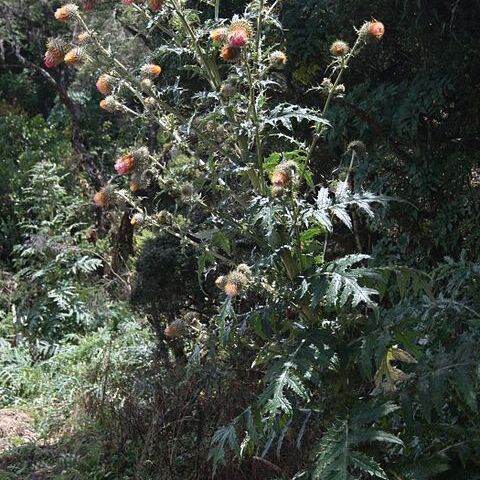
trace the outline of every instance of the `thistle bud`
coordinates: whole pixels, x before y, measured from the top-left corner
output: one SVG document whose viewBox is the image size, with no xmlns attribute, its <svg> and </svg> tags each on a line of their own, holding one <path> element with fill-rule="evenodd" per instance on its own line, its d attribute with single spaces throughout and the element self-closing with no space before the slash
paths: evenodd
<svg viewBox="0 0 480 480">
<path fill-rule="evenodd" d="M 101 108 L 106 111 L 111 112 L 115 111 L 119 109 L 121 105 L 120 104 L 112 95 L 110 95 L 100 101 L 100 108 Z"/>
<path fill-rule="evenodd" d="M 238 296 L 241 292 L 241 290 L 247 286 L 249 282 L 248 277 L 243 273 L 236 270 L 227 275 L 225 282 L 223 286 L 223 289 L 226 295 L 230 297 Z"/>
<path fill-rule="evenodd" d="M 285 65 L 287 61 L 287 57 L 285 53 L 281 51 L 275 51 L 270 54 L 269 58 L 270 66 L 276 68 L 283 68 Z"/>
<path fill-rule="evenodd" d="M 112 87 L 113 77 L 107 74 L 101 74 L 96 83 L 96 87 L 99 92 L 103 95 L 107 96 L 111 94 L 112 92 Z"/>
<path fill-rule="evenodd" d="M 70 3 L 61 7 L 56 10 L 54 15 L 56 20 L 63 22 L 70 20 L 78 15 L 78 6 L 74 4 Z"/>
<path fill-rule="evenodd" d="M 185 328 L 185 324 L 182 320 L 178 319 L 173 322 L 166 327 L 164 331 L 165 336 L 170 338 L 178 335 L 182 333 Z"/>
<path fill-rule="evenodd" d="M 44 63 L 47 68 L 53 68 L 59 65 L 63 60 L 65 54 L 68 50 L 68 45 L 62 39 L 54 38 L 50 38 L 47 42 L 46 46 L 47 50 L 44 57 Z"/>
<path fill-rule="evenodd" d="M 141 81 L 141 86 L 143 91 L 145 92 L 149 92 L 152 90 L 153 84 L 152 80 L 148 78 L 146 78 Z"/>
<path fill-rule="evenodd" d="M 274 198 L 278 198 L 282 196 L 285 192 L 285 191 L 284 187 L 280 186 L 273 185 L 271 188 L 271 193 Z"/>
<path fill-rule="evenodd" d="M 291 161 L 282 162 L 276 166 L 272 174 L 271 179 L 273 186 L 285 188 L 292 179 L 296 171 L 297 167 L 296 163 Z"/>
<path fill-rule="evenodd" d="M 131 225 L 135 227 L 140 227 L 143 225 L 144 221 L 144 215 L 141 213 L 135 213 L 132 217 L 130 221 Z"/>
<path fill-rule="evenodd" d="M 64 58 L 65 63 L 68 65 L 75 65 L 81 63 L 85 58 L 84 50 L 80 47 L 76 47 L 67 52 Z"/>
<path fill-rule="evenodd" d="M 156 101 L 155 98 L 151 97 L 147 97 L 144 101 L 144 105 L 147 110 L 152 110 L 154 109 L 156 105 Z"/>
<path fill-rule="evenodd" d="M 116 161 L 114 167 L 118 174 L 121 175 L 127 174 L 131 172 L 135 167 L 135 161 L 134 157 L 130 152 L 119 157 Z"/>
<path fill-rule="evenodd" d="M 144 77 L 151 78 L 155 78 L 159 76 L 162 70 L 160 66 L 155 64 L 147 64 L 143 66 L 142 65 L 141 72 Z"/>
<path fill-rule="evenodd" d="M 81 45 L 87 44 L 90 39 L 91 38 L 89 33 L 87 32 L 80 32 L 77 37 L 78 43 Z"/>
<path fill-rule="evenodd" d="M 340 40 L 335 40 L 330 47 L 330 52 L 332 56 L 335 56 L 340 57 L 344 56 L 348 53 L 350 49 L 349 45 L 345 42 Z"/>
<path fill-rule="evenodd" d="M 222 275 L 223 276 L 219 276 L 215 281 L 215 286 L 220 289 L 223 290 L 227 282 L 227 277 Z"/>
<path fill-rule="evenodd" d="M 194 191 L 193 186 L 192 184 L 188 183 L 182 185 L 180 190 L 181 194 L 183 197 L 188 198 L 192 196 Z"/>
<path fill-rule="evenodd" d="M 165 210 L 163 210 L 159 212 L 157 216 L 159 223 L 165 225 L 171 225 L 173 222 L 173 217 L 171 213 Z"/>
<path fill-rule="evenodd" d="M 113 196 L 114 191 L 112 187 L 111 186 L 107 186 L 103 188 L 100 191 L 96 192 L 93 198 L 93 202 L 97 207 L 102 208 L 106 207 L 107 206 L 111 203 Z"/>
<path fill-rule="evenodd" d="M 227 38 L 227 29 L 225 28 L 218 28 L 211 31 L 210 32 L 210 38 L 214 43 L 219 44 L 226 42 Z"/>
<path fill-rule="evenodd" d="M 230 83 L 223 83 L 220 88 L 220 92 L 219 92 L 222 97 L 227 98 L 231 97 L 235 92 L 236 91 L 234 86 Z"/>
<path fill-rule="evenodd" d="M 371 21 L 373 22 L 369 22 L 368 27 L 368 34 L 373 38 L 377 40 L 379 40 L 384 36 L 385 30 L 384 24 L 376 20 Z"/>
<path fill-rule="evenodd" d="M 240 48 L 229 46 L 223 46 L 220 52 L 220 56 L 224 61 L 231 62 L 235 62 L 240 58 L 241 50 Z"/>
<path fill-rule="evenodd" d="M 140 147 L 133 152 L 133 155 L 135 162 L 139 163 L 147 159 L 149 155 L 149 151 L 147 147 Z"/>
</svg>

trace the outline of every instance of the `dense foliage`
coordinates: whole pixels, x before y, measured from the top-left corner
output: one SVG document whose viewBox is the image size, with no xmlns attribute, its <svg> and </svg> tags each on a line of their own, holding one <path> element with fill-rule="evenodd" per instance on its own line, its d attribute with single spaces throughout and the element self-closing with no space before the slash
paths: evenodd
<svg viewBox="0 0 480 480">
<path fill-rule="evenodd" d="M 478 213 L 479 194 L 477 74 L 477 6 L 463 7 L 457 1 L 423 2 L 285 1 L 86 1 L 64 5 L 49 1 L 33 6 L 0 0 L 3 63 L 0 70 L 2 151 L 0 275 L 0 406 L 25 409 L 37 418 L 37 429 L 51 448 L 43 452 L 39 436 L 35 445 L 10 449 L 0 459 L 0 478 L 109 478 L 174 479 L 178 478 L 367 479 L 480 479 L 478 420 L 479 254 Z"/>
</svg>

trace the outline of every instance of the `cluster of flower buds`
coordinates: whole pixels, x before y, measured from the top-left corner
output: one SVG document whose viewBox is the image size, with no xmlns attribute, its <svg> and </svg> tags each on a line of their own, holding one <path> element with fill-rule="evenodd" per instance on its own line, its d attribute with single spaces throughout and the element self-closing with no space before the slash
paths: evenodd
<svg viewBox="0 0 480 480">
<path fill-rule="evenodd" d="M 274 197 L 278 197 L 282 196 L 285 191 L 285 188 L 289 186 L 295 177 L 297 169 L 297 164 L 293 161 L 283 161 L 277 165 L 273 171 L 271 177 L 272 186 L 271 188 L 271 192 Z"/>
<path fill-rule="evenodd" d="M 223 27 L 215 29 L 210 32 L 210 39 L 217 45 L 221 45 L 220 56 L 224 61 L 233 62 L 237 61 L 240 57 L 241 49 L 246 46 L 252 35 L 252 30 L 249 23 L 243 19 L 236 19 L 238 20 L 233 20 L 228 28 Z"/>
<path fill-rule="evenodd" d="M 319 88 L 322 94 L 327 95 L 328 95 L 333 92 L 334 95 L 343 95 L 345 92 L 345 86 L 342 84 L 337 85 L 335 88 L 333 83 L 330 78 L 324 78 Z"/>
<path fill-rule="evenodd" d="M 53 68 L 58 66 L 64 59 L 65 55 L 69 49 L 69 47 L 67 43 L 61 39 L 57 38 L 50 38 L 47 42 L 47 49 L 44 56 L 44 63 L 45 67 L 49 68 Z"/>
<path fill-rule="evenodd" d="M 219 289 L 223 290 L 226 295 L 230 297 L 234 297 L 239 295 L 241 291 L 247 287 L 250 282 L 251 276 L 251 271 L 249 267 L 245 264 L 239 264 L 236 268 L 227 275 L 218 277 L 215 282 L 215 284 Z"/>
</svg>

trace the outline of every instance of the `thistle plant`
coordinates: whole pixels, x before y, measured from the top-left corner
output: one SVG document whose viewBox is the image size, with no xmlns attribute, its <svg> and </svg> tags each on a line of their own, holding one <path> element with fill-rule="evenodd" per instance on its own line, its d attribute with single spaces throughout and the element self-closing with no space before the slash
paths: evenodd
<svg viewBox="0 0 480 480">
<path fill-rule="evenodd" d="M 348 167 L 322 183 L 314 175 L 317 147 L 332 126 L 327 116 L 333 99 L 344 94 L 343 76 L 361 50 L 384 37 L 384 25 L 375 20 L 365 22 L 352 34 L 353 42 L 337 40 L 330 47 L 331 61 L 326 79 L 314 90 L 324 100 L 321 110 L 281 100 L 284 67 L 289 62 L 283 47 L 282 28 L 278 20 L 279 3 L 256 0 L 247 4 L 245 11 L 231 19 L 221 18 L 222 2 L 196 10 L 186 0 L 124 1 L 106 4 L 135 31 L 152 41 L 153 48 L 142 56 L 125 54 L 125 49 L 102 31 L 93 11 L 87 15 L 71 4 L 61 7 L 54 16 L 61 22 L 75 22 L 87 42 L 74 44 L 63 59 L 68 64 L 86 64 L 102 97 L 100 105 L 107 115 L 125 116 L 137 132 L 138 143 L 112 161 L 112 179 L 92 200 L 98 208 L 115 208 L 120 202 L 131 208 L 131 223 L 138 233 L 143 229 L 177 238 L 180 250 L 187 246 L 196 250 L 199 280 L 212 316 L 192 324 L 180 317 L 163 326 L 165 342 L 183 342 L 183 350 L 202 365 L 214 365 L 218 372 L 233 365 L 244 372 L 253 367 L 262 373 L 262 381 L 243 384 L 250 393 L 248 402 L 235 405 L 235 415 L 220 416 L 210 454 L 216 466 L 233 457 L 279 457 L 286 443 L 300 449 L 303 438 L 322 431 L 317 445 L 297 466 L 297 478 L 348 479 L 356 472 L 387 479 L 382 462 L 387 459 L 392 462 L 400 455 L 402 442 L 397 436 L 380 430 L 377 424 L 397 410 L 390 397 L 409 376 L 391 362 L 396 358 L 408 365 L 414 362 L 413 357 L 394 344 L 392 334 L 376 358 L 360 350 L 368 332 L 380 327 L 377 304 L 379 290 L 390 271 L 368 268 L 369 257 L 361 252 L 339 257 L 331 247 L 333 229 L 353 229 L 353 213 L 372 219 L 376 207 L 386 204 L 387 198 L 350 187 L 356 165 L 366 158 L 364 145 L 357 140 L 344 149 Z M 48 66 L 57 66 L 65 41 L 57 38 L 47 49 Z M 387 446 L 375 449 L 376 460 L 362 450 L 365 444 L 379 441 Z M 147 150 L 147 130 L 153 124 L 157 130 L 154 146 Z M 361 362 L 378 366 L 377 375 L 366 374 Z M 198 395 L 211 386 L 212 378 L 199 382 Z"/>
</svg>

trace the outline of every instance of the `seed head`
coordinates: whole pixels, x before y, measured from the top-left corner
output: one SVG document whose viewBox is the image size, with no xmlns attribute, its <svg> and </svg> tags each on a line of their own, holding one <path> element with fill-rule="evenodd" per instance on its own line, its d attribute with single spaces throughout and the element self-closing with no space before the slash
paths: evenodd
<svg viewBox="0 0 480 480">
<path fill-rule="evenodd" d="M 344 56 L 348 53 L 350 49 L 349 45 L 345 42 L 341 40 L 335 40 L 330 47 L 330 53 L 334 56 L 340 57 Z"/>
<path fill-rule="evenodd" d="M 236 269 L 236 271 L 246 276 L 247 278 L 251 276 L 251 270 L 249 266 L 245 264 L 239 264 Z"/>
<path fill-rule="evenodd" d="M 134 168 L 135 166 L 135 161 L 134 157 L 131 153 L 127 153 L 118 158 L 115 163 L 114 167 L 118 174 L 121 175 L 127 174 L 131 172 Z"/>
<path fill-rule="evenodd" d="M 77 37 L 78 43 L 82 45 L 86 44 L 90 39 L 90 34 L 87 32 L 80 32 Z"/>
<path fill-rule="evenodd" d="M 153 84 L 152 80 L 150 78 L 146 78 L 142 80 L 141 81 L 141 86 L 143 91 L 145 92 L 149 92 L 152 90 Z"/>
<path fill-rule="evenodd" d="M 99 92 L 103 95 L 107 96 L 111 94 L 112 92 L 112 87 L 113 77 L 107 74 L 101 74 L 96 83 L 96 87 Z"/>
<path fill-rule="evenodd" d="M 281 51 L 278 50 L 271 53 L 269 58 L 270 64 L 272 67 L 277 68 L 283 68 L 285 65 L 287 61 L 287 57 L 285 53 Z"/>
<path fill-rule="evenodd" d="M 96 192 L 93 198 L 93 202 L 97 207 L 102 208 L 106 207 L 107 206 L 111 203 L 113 197 L 114 191 L 112 187 L 108 185 L 100 190 L 101 191 Z"/>
<path fill-rule="evenodd" d="M 149 155 L 149 151 L 147 147 L 141 147 L 137 149 L 133 152 L 134 161 L 139 163 L 147 159 Z"/>
<path fill-rule="evenodd" d="M 78 6 L 74 4 L 70 3 L 61 7 L 56 10 L 54 15 L 56 20 L 63 22 L 70 20 L 78 15 Z"/>
<path fill-rule="evenodd" d="M 185 323 L 183 320 L 179 319 L 173 322 L 166 327 L 164 331 L 165 336 L 170 338 L 175 336 L 181 334 L 185 328 Z"/>
<path fill-rule="evenodd" d="M 144 105 L 147 110 L 151 110 L 155 107 L 156 103 L 156 102 L 155 98 L 151 97 L 147 97 L 144 101 Z"/>
</svg>

